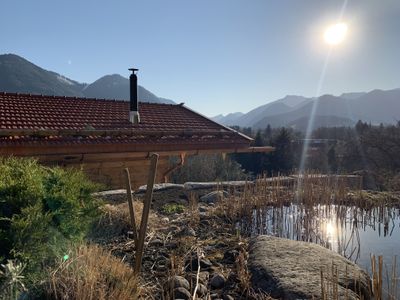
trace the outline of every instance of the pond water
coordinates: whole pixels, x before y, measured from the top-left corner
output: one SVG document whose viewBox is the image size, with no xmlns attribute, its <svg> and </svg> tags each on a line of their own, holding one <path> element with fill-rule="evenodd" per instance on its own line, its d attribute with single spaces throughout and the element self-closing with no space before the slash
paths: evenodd
<svg viewBox="0 0 400 300">
<path fill-rule="evenodd" d="M 276 207 L 267 207 L 258 211 L 254 211 L 251 222 L 244 222 L 240 225 L 242 230 L 249 231 L 252 235 L 265 234 L 291 239 L 317 243 L 339 253 L 371 273 L 371 255 L 383 255 L 384 290 L 387 289 L 387 271 L 390 278 L 395 256 L 397 259 L 397 299 L 400 299 L 400 208 L 379 207 L 368 209 L 353 206 L 333 205 L 321 205 L 309 207 L 292 204 L 288 206 Z"/>
</svg>

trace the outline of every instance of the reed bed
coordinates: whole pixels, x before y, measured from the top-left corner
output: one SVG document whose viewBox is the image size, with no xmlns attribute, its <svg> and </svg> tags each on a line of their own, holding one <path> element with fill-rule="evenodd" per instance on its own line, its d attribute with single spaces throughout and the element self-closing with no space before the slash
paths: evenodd
<svg viewBox="0 0 400 300">
<path fill-rule="evenodd" d="M 381 236 L 391 236 L 396 226 L 394 220 L 400 218 L 400 209 L 390 206 L 385 198 L 372 201 L 366 196 L 366 192 L 361 190 L 362 183 L 361 178 L 355 177 L 321 175 L 310 172 L 293 177 L 278 176 L 273 178 L 261 177 L 253 182 L 249 182 L 240 190 L 231 190 L 228 197 L 218 202 L 215 208 L 215 213 L 229 221 L 241 235 L 248 236 L 263 234 L 273 235 L 294 240 L 300 240 L 319 244 L 328 248 L 355 262 L 360 258 L 360 230 L 371 228 Z M 376 261 L 371 259 L 372 276 L 373 282 L 372 291 L 377 299 L 395 299 L 399 296 L 396 257 L 384 273 L 382 256 Z M 330 270 L 331 281 L 327 282 L 321 281 L 321 299 L 337 299 L 334 282 L 335 276 L 335 270 Z"/>
</svg>

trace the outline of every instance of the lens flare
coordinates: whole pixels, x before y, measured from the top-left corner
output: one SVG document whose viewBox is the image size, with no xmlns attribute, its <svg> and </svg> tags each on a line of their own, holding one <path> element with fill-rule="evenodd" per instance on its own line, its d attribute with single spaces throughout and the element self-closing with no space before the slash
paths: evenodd
<svg viewBox="0 0 400 300">
<path fill-rule="evenodd" d="M 348 28 L 347 24 L 345 23 L 340 23 L 329 26 L 324 33 L 324 39 L 327 44 L 334 46 L 342 43 L 345 39 L 347 34 Z"/>
</svg>

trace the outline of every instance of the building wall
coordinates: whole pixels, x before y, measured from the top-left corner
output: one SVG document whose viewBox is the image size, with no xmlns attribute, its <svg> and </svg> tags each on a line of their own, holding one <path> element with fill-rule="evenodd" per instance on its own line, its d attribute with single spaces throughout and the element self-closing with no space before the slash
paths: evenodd
<svg viewBox="0 0 400 300">
<path fill-rule="evenodd" d="M 106 188 L 115 189 L 126 188 L 126 179 L 124 169 L 128 167 L 130 174 L 132 189 L 136 189 L 142 185 L 146 185 L 148 179 L 150 163 L 150 159 L 142 159 L 140 160 L 125 160 L 106 162 L 108 161 L 100 162 L 86 162 L 79 164 L 74 163 L 70 164 L 63 162 L 62 165 L 68 167 L 82 168 L 91 180 L 103 184 Z M 164 174 L 170 167 L 168 157 L 160 157 L 157 164 L 156 183 L 160 183 L 164 181 Z"/>
</svg>

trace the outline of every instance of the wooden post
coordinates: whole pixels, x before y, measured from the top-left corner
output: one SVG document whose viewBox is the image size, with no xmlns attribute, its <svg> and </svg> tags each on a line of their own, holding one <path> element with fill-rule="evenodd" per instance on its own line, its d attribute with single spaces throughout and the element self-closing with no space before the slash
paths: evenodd
<svg viewBox="0 0 400 300">
<path fill-rule="evenodd" d="M 129 208 L 131 223 L 133 230 L 133 237 L 135 244 L 136 248 L 138 244 L 138 235 L 135 218 L 133 205 L 132 192 L 130 176 L 129 169 L 127 168 L 125 168 L 126 181 L 127 197 Z"/>
<path fill-rule="evenodd" d="M 157 166 L 159 155 L 153 152 L 150 157 L 151 162 L 149 172 L 148 180 L 147 184 L 143 210 L 140 229 L 139 232 L 139 238 L 138 243 L 136 246 L 136 253 L 134 273 L 138 274 L 140 273 L 142 261 L 143 252 L 148 220 L 153 193 L 153 189 L 156 176 Z"/>
</svg>

